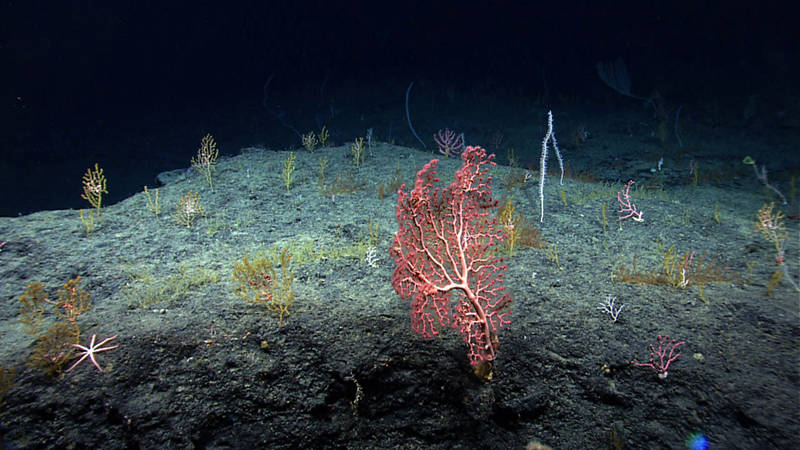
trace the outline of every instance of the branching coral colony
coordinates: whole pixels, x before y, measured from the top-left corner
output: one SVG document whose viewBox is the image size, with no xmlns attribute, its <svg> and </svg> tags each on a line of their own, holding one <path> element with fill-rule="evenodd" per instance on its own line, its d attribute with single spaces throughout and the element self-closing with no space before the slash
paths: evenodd
<svg viewBox="0 0 800 450">
<path fill-rule="evenodd" d="M 301 143 L 306 149 L 309 153 L 313 153 L 314 150 L 318 144 L 318 140 L 316 136 L 313 132 L 310 132 L 301 136 Z"/>
<path fill-rule="evenodd" d="M 294 292 L 292 286 L 294 275 L 290 267 L 290 263 L 292 256 L 286 247 L 281 253 L 280 259 L 281 275 L 281 280 L 277 281 L 277 275 L 272 263 L 265 258 L 259 259 L 251 263 L 247 257 L 243 257 L 242 263 L 235 263 L 232 280 L 240 283 L 233 288 L 235 293 L 248 302 L 264 306 L 271 312 L 278 315 L 280 327 L 284 325 L 284 318 L 290 314 L 290 309 L 294 302 Z"/>
<path fill-rule="evenodd" d="M 215 140 L 210 134 L 208 134 L 202 138 L 201 143 L 196 156 L 191 159 L 191 165 L 204 176 L 211 189 L 213 190 L 212 172 L 215 170 L 216 162 L 219 154 Z"/>
<path fill-rule="evenodd" d="M 439 334 L 439 329 L 448 326 L 458 329 L 468 347 L 468 357 L 476 375 L 483 380 L 491 379 L 493 365 L 499 345 L 497 335 L 499 328 L 510 322 L 510 305 L 512 301 L 503 284 L 503 277 L 506 267 L 500 258 L 494 256 L 498 246 L 507 237 L 495 218 L 491 218 L 490 213 L 498 206 L 491 193 L 491 179 L 488 175 L 488 167 L 495 164 L 481 147 L 467 147 L 461 155 L 463 165 L 456 173 L 455 180 L 446 189 L 435 186 L 439 179 L 436 173 L 437 159 L 432 160 L 418 172 L 414 188 L 407 193 L 403 187 L 399 190 L 396 211 L 398 230 L 389 251 L 397 263 L 391 283 L 402 299 L 413 298 L 410 306 L 412 329 L 424 337 L 430 338 Z"/>
<path fill-rule="evenodd" d="M 706 283 L 717 282 L 738 281 L 738 276 L 729 270 L 718 265 L 704 256 L 697 256 L 695 251 L 687 251 L 681 255 L 673 246 L 665 251 L 662 266 L 654 269 L 641 271 L 637 267 L 637 256 L 634 255 L 632 267 L 628 268 L 625 264 L 621 264 L 614 275 L 616 280 L 621 282 L 643 284 L 671 286 L 681 289 L 686 289 L 692 286 L 697 286 L 699 296 L 703 302 L 708 303 L 703 289 Z"/>
<path fill-rule="evenodd" d="M 544 214 L 544 188 L 547 166 L 546 167 L 547 158 L 548 142 L 551 142 L 557 157 L 561 170 L 560 184 L 563 185 L 564 171 L 563 159 L 562 159 L 555 135 L 553 123 L 553 116 L 551 111 L 548 111 L 548 128 L 542 142 L 542 149 L 540 161 L 540 183 L 539 187 L 540 195 L 540 201 L 541 211 L 540 222 L 543 222 Z"/>
<path fill-rule="evenodd" d="M 85 214 L 83 209 L 79 210 L 80 219 L 85 225 L 87 236 L 93 227 L 96 220 L 100 220 L 100 216 L 102 205 L 102 195 L 108 193 L 106 186 L 106 179 L 101 168 L 95 163 L 93 171 L 90 167 L 82 178 L 83 192 L 81 197 L 89 202 L 94 209 Z"/>
<path fill-rule="evenodd" d="M 199 195 L 196 191 L 190 190 L 190 191 L 182 195 L 176 207 L 176 211 L 172 216 L 179 224 L 190 228 L 198 219 L 204 215 L 204 209 L 201 203 Z"/>
<path fill-rule="evenodd" d="M 504 251 L 508 257 L 513 256 L 515 249 L 519 247 L 529 247 L 537 249 L 544 249 L 548 246 L 538 229 L 534 225 L 525 215 L 516 211 L 516 208 L 513 203 L 513 194 L 509 199 L 501 204 L 497 216 L 500 224 L 503 228 L 507 237 L 499 248 Z"/>
<path fill-rule="evenodd" d="M 40 368 L 50 375 L 56 375 L 60 373 L 63 365 L 73 354 L 73 345 L 79 343 L 81 331 L 77 323 L 77 317 L 91 307 L 90 295 L 84 290 L 78 288 L 82 277 L 78 276 L 64 284 L 58 292 L 58 300 L 49 300 L 43 284 L 36 282 L 30 283 L 19 299 L 20 305 L 20 321 L 25 327 L 24 332 L 36 338 L 34 353 L 30 356 L 29 366 Z M 45 313 L 47 303 L 53 306 L 55 320 L 48 328 Z"/>
<path fill-rule="evenodd" d="M 769 283 L 768 292 L 771 296 L 774 287 L 778 285 L 782 279 L 788 281 L 796 291 L 800 292 L 800 287 L 797 282 L 789 272 L 785 259 L 785 254 L 787 242 L 789 238 L 783 219 L 784 215 L 779 211 L 773 211 L 774 207 L 774 203 L 766 204 L 758 211 L 755 225 L 754 232 L 760 232 L 765 240 L 773 244 L 776 252 L 775 261 L 778 267 L 771 277 Z"/>
<path fill-rule="evenodd" d="M 281 174 L 281 179 L 282 179 L 287 190 L 287 193 L 290 192 L 290 187 L 295 178 L 296 164 L 295 166 L 296 157 L 294 152 L 289 152 L 289 155 L 284 162 Z"/>
<path fill-rule="evenodd" d="M 356 168 L 360 168 L 360 167 L 364 162 L 365 157 L 365 153 L 364 138 L 358 137 L 351 146 L 351 153 L 353 158 L 353 162 Z"/>
<path fill-rule="evenodd" d="M 324 125 L 316 136 L 313 131 L 301 136 L 301 142 L 303 146 L 307 149 L 309 153 L 313 153 L 318 144 L 322 147 L 326 145 L 329 135 L 328 129 Z"/>
</svg>

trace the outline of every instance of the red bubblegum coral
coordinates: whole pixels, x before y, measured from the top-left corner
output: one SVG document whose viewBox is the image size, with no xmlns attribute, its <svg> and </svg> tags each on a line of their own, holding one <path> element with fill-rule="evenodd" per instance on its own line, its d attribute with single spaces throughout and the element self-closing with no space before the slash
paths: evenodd
<svg viewBox="0 0 800 450">
<path fill-rule="evenodd" d="M 510 323 L 510 306 L 512 299 L 501 282 L 506 268 L 501 257 L 495 257 L 495 246 L 505 238 L 505 234 L 490 214 L 498 203 L 491 195 L 491 177 L 487 176 L 489 165 L 495 165 L 492 154 L 487 157 L 484 148 L 469 146 L 462 153 L 462 167 L 456 173 L 455 179 L 447 189 L 433 186 L 440 180 L 436 175 L 437 159 L 432 160 L 418 172 L 414 188 L 408 193 L 404 192 L 405 185 L 399 189 L 396 216 L 399 226 L 390 250 L 396 264 L 392 284 L 399 295 L 404 299 L 413 297 L 411 308 L 412 329 L 424 337 L 430 338 L 439 334 L 439 329 L 448 325 L 459 330 L 469 348 L 468 358 L 479 376 L 489 379 L 498 348 L 497 332 L 499 327 Z"/>
<path fill-rule="evenodd" d="M 631 360 L 631 364 L 642 367 L 650 367 L 658 373 L 659 379 L 666 379 L 668 375 L 668 369 L 671 363 L 678 359 L 681 354 L 675 352 L 678 347 L 685 344 L 683 341 L 679 342 L 667 336 L 657 335 L 658 348 L 657 352 L 651 343 L 650 346 L 650 359 L 648 363 L 639 363 Z M 664 346 L 665 341 L 669 342 Z"/>
<path fill-rule="evenodd" d="M 619 220 L 623 220 L 629 218 L 633 218 L 634 221 L 641 222 L 645 220 L 642 218 L 643 212 L 638 210 L 632 202 L 629 193 L 631 187 L 635 182 L 630 179 L 621 192 L 618 192 L 618 199 L 621 209 L 617 212 L 620 213 Z M 627 212 L 627 215 L 621 215 Z"/>
</svg>

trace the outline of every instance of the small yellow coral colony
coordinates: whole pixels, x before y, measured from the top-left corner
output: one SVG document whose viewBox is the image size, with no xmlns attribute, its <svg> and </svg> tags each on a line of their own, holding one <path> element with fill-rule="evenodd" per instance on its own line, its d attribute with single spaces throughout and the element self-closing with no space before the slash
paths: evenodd
<svg viewBox="0 0 800 450">
<path fill-rule="evenodd" d="M 203 174 L 213 191 L 212 172 L 215 168 L 217 158 L 219 154 L 216 143 L 211 135 L 207 134 L 201 141 L 201 145 L 196 156 L 192 158 L 191 163 L 194 168 L 199 172 Z"/>
<path fill-rule="evenodd" d="M 106 188 L 106 179 L 103 173 L 103 169 L 99 168 L 98 164 L 96 163 L 93 171 L 90 167 L 82 178 L 84 194 L 82 194 L 82 198 L 86 199 L 97 211 L 97 217 L 99 218 L 101 206 L 102 206 L 102 194 L 107 194 L 108 192 Z"/>
<path fill-rule="evenodd" d="M 147 186 L 144 186 L 144 192 L 146 197 L 148 209 L 158 218 L 160 213 L 159 198 L 159 194 L 158 189 L 155 189 L 154 194 L 155 195 L 151 195 L 149 191 Z"/>
<path fill-rule="evenodd" d="M 326 127 L 327 126 L 323 126 L 319 133 L 318 134 L 318 139 L 321 146 L 323 147 L 326 145 L 329 135 L 329 133 Z"/>
<path fill-rule="evenodd" d="M 318 142 L 317 138 L 313 132 L 310 132 L 301 136 L 301 141 L 303 145 L 309 152 L 313 152 Z"/>
<path fill-rule="evenodd" d="M 102 195 L 108 193 L 106 186 L 106 179 L 101 168 L 96 163 L 93 170 L 88 168 L 82 179 L 83 189 L 84 193 L 80 196 L 89 202 L 95 208 L 94 211 L 90 210 L 86 215 L 83 210 L 79 211 L 81 221 L 85 224 L 87 236 L 94 225 L 95 218 L 99 221 L 102 204 Z"/>
<path fill-rule="evenodd" d="M 774 202 L 764 205 L 758 212 L 755 224 L 754 232 L 761 232 L 765 240 L 769 241 L 774 245 L 776 252 L 775 261 L 778 267 L 770 279 L 768 287 L 768 293 L 771 297 L 774 289 L 784 278 L 796 291 L 800 292 L 800 284 L 792 277 L 786 264 L 786 247 L 789 236 L 784 221 L 785 215 L 780 211 L 774 212 Z"/>
<path fill-rule="evenodd" d="M 519 214 L 515 214 L 515 207 L 513 204 L 513 194 L 499 212 L 499 220 L 506 234 L 504 245 L 506 252 L 509 257 L 513 256 L 515 246 L 520 237 L 521 231 L 520 223 L 522 218 Z"/>
<path fill-rule="evenodd" d="M 290 152 L 289 155 L 284 162 L 284 164 L 281 175 L 283 181 L 287 189 L 289 193 L 291 184 L 294 179 L 294 172 L 296 168 L 295 163 L 296 157 L 294 152 Z"/>
<path fill-rule="evenodd" d="M 351 151 L 353 158 L 354 165 L 358 168 L 364 163 L 365 155 L 364 138 L 359 137 L 361 138 L 357 138 L 351 146 Z"/>
<path fill-rule="evenodd" d="M 183 194 L 177 205 L 173 218 L 180 224 L 190 228 L 192 224 L 204 214 L 204 210 L 200 201 L 199 194 L 195 191 L 191 190 L 185 194 Z"/>
<path fill-rule="evenodd" d="M 91 306 L 91 301 L 89 293 L 79 287 L 81 275 L 64 284 L 58 292 L 58 300 L 49 300 L 43 284 L 38 282 L 31 282 L 19 299 L 20 305 L 20 321 L 24 327 L 23 332 L 37 338 L 29 362 L 30 366 L 39 368 L 49 375 L 56 375 L 61 373 L 63 364 L 71 358 L 74 351 L 73 345 L 79 342 L 81 331 L 77 321 L 79 315 L 89 310 Z M 48 319 L 44 316 L 48 304 L 52 306 L 54 313 L 54 321 L 47 327 Z"/>
<path fill-rule="evenodd" d="M 285 247 L 281 253 L 281 280 L 277 281 L 277 274 L 272 264 L 265 257 L 251 263 L 247 257 L 243 257 L 242 263 L 236 263 L 232 280 L 240 283 L 234 287 L 234 292 L 247 302 L 265 306 L 267 310 L 278 315 L 280 327 L 284 325 L 284 318 L 290 314 L 290 308 L 294 302 L 294 292 L 292 286 L 294 274 L 290 268 L 290 263 L 292 256 L 288 251 Z"/>
<path fill-rule="evenodd" d="M 773 243 L 779 255 L 783 254 L 785 242 L 788 238 L 788 234 L 783 219 L 785 217 L 781 211 L 773 212 L 774 206 L 774 202 L 763 205 L 757 214 L 754 231 L 761 232 L 765 240 Z"/>
</svg>

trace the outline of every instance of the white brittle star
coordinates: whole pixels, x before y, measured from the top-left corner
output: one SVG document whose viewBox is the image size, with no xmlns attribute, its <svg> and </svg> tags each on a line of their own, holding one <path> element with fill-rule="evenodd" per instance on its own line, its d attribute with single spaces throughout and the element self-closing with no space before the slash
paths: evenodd
<svg viewBox="0 0 800 450">
<path fill-rule="evenodd" d="M 118 344 L 110 347 L 102 347 L 103 345 L 117 337 L 117 335 L 107 338 L 95 345 L 96 334 L 93 334 L 88 348 L 78 344 L 73 344 L 73 347 L 83 350 L 79 354 L 80 358 L 70 368 L 65 371 L 65 373 L 72 370 L 88 357 L 97 369 L 101 372 L 103 372 L 102 368 L 98 364 L 95 359 L 94 354 L 114 349 L 118 347 Z"/>
</svg>

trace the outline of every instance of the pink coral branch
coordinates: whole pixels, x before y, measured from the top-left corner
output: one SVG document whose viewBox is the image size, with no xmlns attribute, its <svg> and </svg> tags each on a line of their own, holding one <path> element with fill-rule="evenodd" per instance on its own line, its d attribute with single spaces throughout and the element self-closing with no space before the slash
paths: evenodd
<svg viewBox="0 0 800 450">
<path fill-rule="evenodd" d="M 510 309 L 511 299 L 501 282 L 506 268 L 501 258 L 491 256 L 491 249 L 506 237 L 495 218 L 490 218 L 490 213 L 497 205 L 491 194 L 491 179 L 488 175 L 488 165 L 494 165 L 493 155 L 487 157 L 485 150 L 479 147 L 467 147 L 461 155 L 463 162 L 462 167 L 456 173 L 455 181 L 446 189 L 434 186 L 440 180 L 436 175 L 437 160 L 432 160 L 419 171 L 413 189 L 407 193 L 404 185 L 399 189 L 396 213 L 398 229 L 390 251 L 397 265 L 392 280 L 394 288 L 402 298 L 413 298 L 411 305 L 412 329 L 424 337 L 437 336 L 441 327 L 450 326 L 459 330 L 469 347 L 470 364 L 477 365 L 495 360 L 498 345 L 496 335 L 498 328 L 510 322 Z"/>
<path fill-rule="evenodd" d="M 643 222 L 643 217 L 642 219 L 643 212 L 637 210 L 635 204 L 633 204 L 629 194 L 630 187 L 635 183 L 633 180 L 629 180 L 620 193 L 619 191 L 617 196 L 621 209 L 617 212 L 620 213 L 619 220 L 623 220 L 629 218 L 633 218 L 634 221 Z M 627 213 L 627 215 L 622 215 L 623 213 Z"/>
<path fill-rule="evenodd" d="M 445 130 L 439 130 L 437 134 L 433 137 L 439 148 L 439 152 L 444 155 L 449 157 L 450 156 L 458 157 L 463 151 L 465 147 L 464 138 L 464 133 L 458 134 L 446 128 Z"/>
<path fill-rule="evenodd" d="M 638 363 L 632 360 L 631 363 L 637 366 L 648 367 L 652 368 L 657 372 L 660 379 L 667 379 L 669 365 L 680 357 L 681 353 L 674 353 L 678 346 L 686 344 L 682 341 L 678 342 L 672 338 L 666 346 L 663 346 L 664 341 L 669 340 L 669 336 L 664 337 L 657 335 L 658 351 L 655 350 L 652 344 L 650 344 L 650 359 L 648 363 Z M 656 356 L 659 359 L 656 361 Z"/>
</svg>

